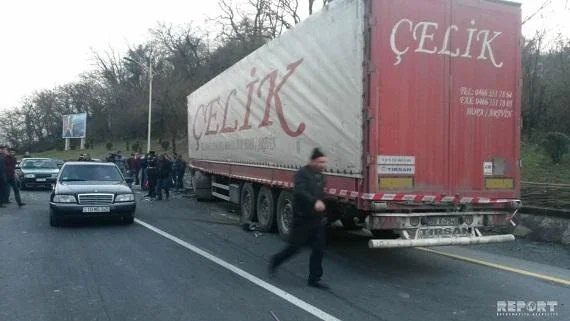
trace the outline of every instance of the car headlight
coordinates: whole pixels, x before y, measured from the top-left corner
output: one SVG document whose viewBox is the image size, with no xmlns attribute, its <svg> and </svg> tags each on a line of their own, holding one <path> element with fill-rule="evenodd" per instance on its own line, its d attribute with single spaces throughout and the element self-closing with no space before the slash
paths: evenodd
<svg viewBox="0 0 570 321">
<path fill-rule="evenodd" d="M 121 195 L 117 195 L 115 201 L 118 202 L 127 202 L 134 201 L 135 199 L 134 194 L 119 194 Z"/>
<path fill-rule="evenodd" d="M 35 174 L 25 174 L 24 177 L 27 178 L 35 178 Z"/>
<path fill-rule="evenodd" d="M 76 203 L 76 199 L 75 196 L 71 195 L 55 195 L 53 199 L 53 202 L 60 203 Z"/>
</svg>

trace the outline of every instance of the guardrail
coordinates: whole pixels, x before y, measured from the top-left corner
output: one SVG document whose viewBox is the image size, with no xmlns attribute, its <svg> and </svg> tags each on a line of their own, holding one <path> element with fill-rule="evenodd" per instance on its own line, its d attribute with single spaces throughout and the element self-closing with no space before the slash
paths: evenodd
<svg viewBox="0 0 570 321">
<path fill-rule="evenodd" d="M 524 206 L 539 207 L 558 209 L 565 209 L 570 210 L 570 185 L 562 184 L 534 183 L 532 182 L 521 182 L 521 198 Z"/>
</svg>

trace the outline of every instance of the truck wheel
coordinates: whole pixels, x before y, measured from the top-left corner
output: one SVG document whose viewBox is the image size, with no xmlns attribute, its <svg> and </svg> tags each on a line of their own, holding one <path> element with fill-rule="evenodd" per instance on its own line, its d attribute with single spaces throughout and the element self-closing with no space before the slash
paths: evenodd
<svg viewBox="0 0 570 321">
<path fill-rule="evenodd" d="M 275 204 L 272 190 L 269 188 L 264 186 L 259 190 L 257 200 L 257 218 L 259 226 L 263 232 L 269 232 L 274 230 L 275 224 Z"/>
<path fill-rule="evenodd" d="M 245 183 L 242 188 L 240 198 L 240 203 L 241 215 L 243 219 L 252 222 L 256 219 L 256 194 L 252 183 Z"/>
<path fill-rule="evenodd" d="M 343 225 L 343 228 L 348 231 L 356 230 L 360 230 L 362 228 L 355 222 L 355 218 L 358 223 L 359 213 L 360 212 L 353 207 L 347 207 L 343 209 L 343 211 L 342 215 L 340 219 Z"/>
<path fill-rule="evenodd" d="M 206 175 L 199 171 L 197 171 L 192 177 L 192 184 L 194 192 L 198 201 L 210 200 L 214 198 L 211 193 L 212 189 L 211 184 L 211 176 Z"/>
<path fill-rule="evenodd" d="M 291 192 L 286 191 L 282 191 L 278 199 L 277 206 L 277 213 L 276 217 L 277 221 L 277 227 L 281 238 L 285 241 L 289 241 L 291 233 L 291 229 L 293 224 L 293 196 Z"/>
<path fill-rule="evenodd" d="M 354 216 L 345 216 L 340 219 L 342 223 L 344 230 L 350 231 L 362 229 L 354 222 Z"/>
</svg>

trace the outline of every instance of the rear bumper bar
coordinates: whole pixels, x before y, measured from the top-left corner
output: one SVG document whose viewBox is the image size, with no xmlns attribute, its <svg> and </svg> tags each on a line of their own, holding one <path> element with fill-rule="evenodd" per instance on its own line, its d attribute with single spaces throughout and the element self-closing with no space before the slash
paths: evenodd
<svg viewBox="0 0 570 321">
<path fill-rule="evenodd" d="M 368 241 L 369 248 L 391 248 L 414 247 L 446 246 L 449 245 L 466 245 L 479 244 L 498 243 L 514 241 L 515 239 L 514 235 L 510 234 L 502 234 L 504 235 L 480 236 L 447 238 L 421 239 L 397 239 L 393 240 L 387 239 L 373 239 Z"/>
</svg>

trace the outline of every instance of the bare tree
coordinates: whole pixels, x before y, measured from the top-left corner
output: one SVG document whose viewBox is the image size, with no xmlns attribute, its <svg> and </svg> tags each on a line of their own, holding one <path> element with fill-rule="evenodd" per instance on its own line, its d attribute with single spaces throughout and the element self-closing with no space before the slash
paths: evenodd
<svg viewBox="0 0 570 321">
<path fill-rule="evenodd" d="M 541 6 L 534 12 L 528 16 L 522 21 L 522 25 L 526 24 L 527 22 L 531 20 L 538 14 L 542 11 L 552 3 L 552 0 L 545 0 Z"/>
<path fill-rule="evenodd" d="M 301 21 L 298 11 L 299 4 L 298 0 L 249 0 L 247 7 L 241 9 L 236 6 L 229 0 L 217 0 L 222 13 L 218 18 L 221 24 L 221 35 L 227 40 L 238 40 L 244 43 L 251 41 L 261 43 L 279 36 L 283 31 L 290 28 Z"/>
<path fill-rule="evenodd" d="M 309 15 L 312 15 L 313 13 L 314 6 L 315 0 L 308 0 L 309 10 Z M 329 3 L 333 1 L 331 0 L 323 0 L 322 3 L 323 8 L 325 6 Z"/>
</svg>

